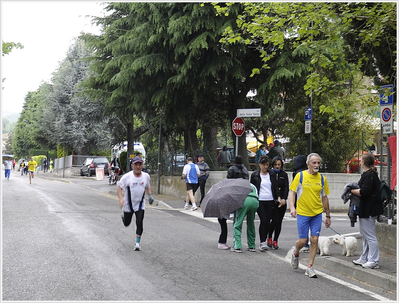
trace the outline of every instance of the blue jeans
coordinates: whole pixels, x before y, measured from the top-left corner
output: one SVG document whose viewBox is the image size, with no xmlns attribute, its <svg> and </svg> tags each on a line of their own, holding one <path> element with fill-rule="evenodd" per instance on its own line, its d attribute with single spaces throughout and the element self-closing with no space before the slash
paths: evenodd
<svg viewBox="0 0 399 303">
<path fill-rule="evenodd" d="M 10 177 L 10 175 L 11 169 L 5 169 L 5 178 L 9 179 Z"/>
</svg>

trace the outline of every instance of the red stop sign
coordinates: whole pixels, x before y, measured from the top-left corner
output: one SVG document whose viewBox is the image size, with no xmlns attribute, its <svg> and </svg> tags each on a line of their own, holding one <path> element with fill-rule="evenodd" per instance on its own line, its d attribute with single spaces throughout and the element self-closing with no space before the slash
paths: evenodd
<svg viewBox="0 0 399 303">
<path fill-rule="evenodd" d="M 245 125 L 243 119 L 239 117 L 237 117 L 233 120 L 232 125 L 232 130 L 237 137 L 242 136 L 245 130 Z"/>
</svg>

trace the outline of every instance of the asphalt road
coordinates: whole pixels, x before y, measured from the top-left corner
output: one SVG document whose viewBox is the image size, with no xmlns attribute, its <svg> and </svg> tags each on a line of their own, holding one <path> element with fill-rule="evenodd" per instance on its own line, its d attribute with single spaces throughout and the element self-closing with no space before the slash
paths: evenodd
<svg viewBox="0 0 399 303">
<path fill-rule="evenodd" d="M 135 226 L 124 227 L 120 218 L 121 213 L 116 196 L 95 188 L 102 181 L 84 180 L 79 184 L 37 177 L 29 184 L 27 177 L 12 172 L 10 180 L 2 180 L 3 216 L 2 253 L 3 286 L 2 301 L 135 301 L 218 300 L 259 301 L 291 300 L 340 301 L 363 301 L 392 299 L 386 294 L 375 292 L 354 283 L 349 279 L 337 279 L 332 273 L 315 270 L 320 274 L 318 280 L 305 277 L 303 269 L 293 270 L 286 256 L 297 237 L 294 220 L 285 219 L 279 249 L 265 253 L 245 251 L 241 254 L 216 249 L 220 229 L 215 219 L 205 220 L 201 215 L 163 206 L 147 206 L 144 222 L 144 231 L 142 239 L 142 252 L 133 251 L 135 236 Z M 87 186 L 87 182 L 97 182 L 95 187 Z M 348 222 L 341 222 L 343 230 Z M 246 229 L 244 223 L 243 244 Z"/>
</svg>

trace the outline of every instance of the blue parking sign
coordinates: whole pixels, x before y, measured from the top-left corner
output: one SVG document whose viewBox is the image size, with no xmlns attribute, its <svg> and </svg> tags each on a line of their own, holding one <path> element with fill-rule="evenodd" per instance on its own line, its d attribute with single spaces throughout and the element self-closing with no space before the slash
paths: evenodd
<svg viewBox="0 0 399 303">
<path fill-rule="evenodd" d="M 305 108 L 305 121 L 310 120 L 312 120 L 312 107 L 309 107 Z"/>
<path fill-rule="evenodd" d="M 393 104 L 393 85 L 391 84 L 389 85 L 385 85 L 380 87 L 380 106 L 389 105 L 389 104 Z"/>
</svg>

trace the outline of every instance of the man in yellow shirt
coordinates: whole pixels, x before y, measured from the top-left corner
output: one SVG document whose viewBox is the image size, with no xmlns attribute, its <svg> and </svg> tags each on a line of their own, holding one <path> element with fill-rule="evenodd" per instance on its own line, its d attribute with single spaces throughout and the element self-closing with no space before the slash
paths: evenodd
<svg viewBox="0 0 399 303">
<path fill-rule="evenodd" d="M 331 223 L 329 205 L 329 201 L 327 196 L 330 192 L 326 178 L 318 172 L 321 164 L 321 157 L 316 153 L 310 153 L 307 158 L 308 170 L 297 173 L 290 187 L 289 199 L 291 215 L 297 219 L 298 234 L 299 238 L 296 242 L 291 261 L 292 268 L 297 269 L 299 264 L 299 251 L 307 243 L 308 233 L 310 228 L 310 234 L 309 265 L 304 274 L 311 278 L 318 278 L 313 268 L 313 263 L 316 255 L 318 243 L 322 222 L 322 215 L 323 209 L 326 213 L 326 218 L 325 225 L 327 229 Z M 297 208 L 295 208 L 295 195 L 298 195 L 297 204 Z"/>
<path fill-rule="evenodd" d="M 34 178 L 34 173 L 37 166 L 37 162 L 35 161 L 34 160 L 32 156 L 30 160 L 28 163 L 28 167 L 29 179 L 31 185 L 31 179 Z"/>
</svg>

